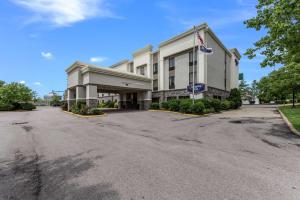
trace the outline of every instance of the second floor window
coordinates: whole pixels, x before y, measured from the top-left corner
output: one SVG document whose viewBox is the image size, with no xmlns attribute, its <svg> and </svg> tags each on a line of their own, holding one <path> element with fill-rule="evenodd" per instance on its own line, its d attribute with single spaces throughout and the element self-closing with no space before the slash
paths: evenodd
<svg viewBox="0 0 300 200">
<path fill-rule="evenodd" d="M 141 66 L 137 67 L 137 74 L 141 75 L 145 75 L 145 71 L 146 65 L 145 66 Z"/>
<path fill-rule="evenodd" d="M 153 66 L 153 74 L 157 74 L 158 72 L 158 63 L 154 63 Z"/>
<path fill-rule="evenodd" d="M 169 89 L 175 89 L 175 77 L 174 76 L 170 76 L 169 79 Z"/>
<path fill-rule="evenodd" d="M 171 58 L 169 58 L 169 69 L 170 71 L 175 69 L 175 58 L 173 57 Z"/>
</svg>

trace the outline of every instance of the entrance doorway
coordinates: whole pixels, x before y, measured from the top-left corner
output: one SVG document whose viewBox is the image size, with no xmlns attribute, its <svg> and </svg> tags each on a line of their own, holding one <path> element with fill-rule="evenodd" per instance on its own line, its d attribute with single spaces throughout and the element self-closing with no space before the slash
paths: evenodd
<svg viewBox="0 0 300 200">
<path fill-rule="evenodd" d="M 127 93 L 126 96 L 126 109 L 139 109 L 139 107 L 137 97 L 137 93 Z"/>
</svg>

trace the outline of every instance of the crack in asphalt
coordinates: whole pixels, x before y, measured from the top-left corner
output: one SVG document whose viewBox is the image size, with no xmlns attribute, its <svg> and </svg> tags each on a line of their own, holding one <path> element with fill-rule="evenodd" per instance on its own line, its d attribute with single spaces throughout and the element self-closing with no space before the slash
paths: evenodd
<svg viewBox="0 0 300 200">
<path fill-rule="evenodd" d="M 191 139 L 189 139 L 181 137 L 176 137 L 176 139 L 187 142 L 195 142 L 201 144 L 203 144 L 203 142 L 199 140 Z"/>
<path fill-rule="evenodd" d="M 281 145 L 277 144 L 278 143 L 270 142 L 270 141 L 265 139 L 261 139 L 261 141 L 265 143 L 270 145 L 271 146 L 278 148 L 281 148 Z"/>
</svg>

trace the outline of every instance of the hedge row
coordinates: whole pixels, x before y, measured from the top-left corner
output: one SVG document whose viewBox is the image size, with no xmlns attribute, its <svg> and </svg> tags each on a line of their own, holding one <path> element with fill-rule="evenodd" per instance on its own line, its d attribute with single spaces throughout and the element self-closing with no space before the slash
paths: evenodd
<svg viewBox="0 0 300 200">
<path fill-rule="evenodd" d="M 193 105 L 192 99 L 179 99 L 162 102 L 161 104 L 157 103 L 152 103 L 150 107 L 150 109 L 161 109 L 185 113 L 202 114 L 214 112 L 219 112 L 223 110 L 236 109 L 240 107 L 241 105 L 241 101 L 240 92 L 236 89 L 232 89 L 229 98 L 225 100 L 206 98 L 195 100 L 195 102 Z"/>
<path fill-rule="evenodd" d="M 10 103 L 0 102 L 0 111 L 5 111 L 22 110 L 26 110 L 30 111 L 37 108 L 36 107 L 34 104 L 30 103 Z"/>
<path fill-rule="evenodd" d="M 98 108 L 85 106 L 87 105 L 84 103 L 77 103 L 73 105 L 71 109 L 71 112 L 76 114 L 85 115 L 100 115 L 105 114 Z"/>
</svg>

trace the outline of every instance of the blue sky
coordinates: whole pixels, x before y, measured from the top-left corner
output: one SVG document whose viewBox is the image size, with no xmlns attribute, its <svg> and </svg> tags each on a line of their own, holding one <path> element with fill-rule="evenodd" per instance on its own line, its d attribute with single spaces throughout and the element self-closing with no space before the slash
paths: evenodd
<svg viewBox="0 0 300 200">
<path fill-rule="evenodd" d="M 66 86 L 66 78 L 65 69 L 77 60 L 103 66 L 109 66 L 122 59 L 131 59 L 132 52 L 151 43 L 156 49 L 159 43 L 196 25 L 206 21 L 227 48 L 236 47 L 242 53 L 263 35 L 263 32 L 257 32 L 251 29 L 246 29 L 243 21 L 255 15 L 255 0 L 219 0 L 209 1 L 187 0 L 80 0 L 4 0 L 0 2 L 0 67 L 1 71 L 0 79 L 9 82 L 22 82 L 36 91 L 42 96 L 53 90 L 64 90 Z M 259 56 L 251 61 L 243 55 L 240 65 L 240 71 L 244 73 L 244 77 L 248 81 L 259 79 L 270 72 L 271 68 L 261 69 L 259 63 L 264 57 Z"/>
</svg>

